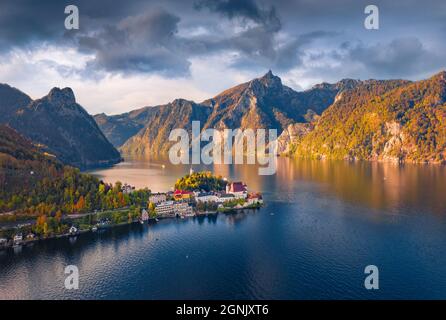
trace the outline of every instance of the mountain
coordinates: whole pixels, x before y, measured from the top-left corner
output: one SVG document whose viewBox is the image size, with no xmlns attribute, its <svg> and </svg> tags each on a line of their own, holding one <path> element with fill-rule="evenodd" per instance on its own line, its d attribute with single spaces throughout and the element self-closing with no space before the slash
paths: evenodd
<svg viewBox="0 0 446 320">
<path fill-rule="evenodd" d="M 62 162 L 81 168 L 117 163 L 121 158 L 119 153 L 109 142 L 99 128 L 93 118 L 76 102 L 73 92 L 70 88 L 61 89 L 57 88 L 52 89 L 48 95 L 40 99 L 33 101 L 16 89 L 7 89 L 0 92 L 0 101 L 2 101 L 2 110 L 7 110 L 7 117 L 2 118 L 2 122 L 7 124 L 35 143 L 41 145 L 49 153 L 53 154 Z"/>
<path fill-rule="evenodd" d="M 43 236 L 65 233 L 70 227 L 60 219 L 65 214 L 90 212 L 103 209 L 108 210 L 134 205 L 137 203 L 146 202 L 149 194 L 149 190 L 138 190 L 134 201 L 133 197 L 123 196 L 120 182 L 113 185 L 104 183 L 97 178 L 87 173 L 81 173 L 79 169 L 64 164 L 29 139 L 25 137 L 11 127 L 4 125 L 0 125 L 0 213 L 7 212 L 11 215 L 1 216 L 2 220 L 13 221 L 22 215 L 28 219 L 32 216 L 40 216 L 41 220 L 40 229 L 38 221 L 32 230 Z"/>
<path fill-rule="evenodd" d="M 289 124 L 297 122 L 307 122 L 307 117 L 314 113 L 319 114 L 327 107 L 331 104 L 342 84 L 317 87 L 301 92 L 297 92 L 290 88 L 283 85 L 280 78 L 274 75 L 270 71 L 262 77 L 234 87 L 225 91 L 213 98 L 203 102 L 203 104 L 212 107 L 213 111 L 203 128 L 213 128 L 217 129 L 230 128 L 240 128 L 244 129 L 249 128 L 255 129 L 260 128 L 273 128 L 278 129 L 280 134 Z"/>
<path fill-rule="evenodd" d="M 279 134 L 290 125 L 299 122 L 310 122 L 330 105 L 339 92 L 356 86 L 360 81 L 347 79 L 334 84 L 323 83 L 303 92 L 297 92 L 282 84 L 281 80 L 270 71 L 264 76 L 226 90 L 214 97 L 200 103 L 179 99 L 166 105 L 154 107 L 147 107 L 128 113 L 116 116 L 96 115 L 95 119 L 100 127 L 109 139 L 117 146 L 127 137 L 131 137 L 119 149 L 124 153 L 135 154 L 166 153 L 169 148 L 168 135 L 173 128 L 185 128 L 190 130 L 192 120 L 200 120 L 202 129 L 211 128 L 220 129 L 229 128 L 233 129 L 240 128 L 244 129 L 271 128 L 277 129 Z"/>
<path fill-rule="evenodd" d="M 94 116 L 95 121 L 108 139 L 115 147 L 119 147 L 125 143 L 130 138 L 136 134 L 142 129 L 149 119 L 152 112 L 156 111 L 150 107 L 145 107 L 130 112 L 114 116 L 108 116 L 104 113 L 98 114 Z"/>
<path fill-rule="evenodd" d="M 2 200 L 8 199 L 15 194 L 26 190 L 30 192 L 39 180 L 49 176 L 50 172 L 59 171 L 63 166 L 53 157 L 43 152 L 34 144 L 28 139 L 21 135 L 15 130 L 5 125 L 0 125 L 0 211 L 4 211 Z"/>
<path fill-rule="evenodd" d="M 0 84 L 0 123 L 4 123 L 9 121 L 15 114 L 17 110 L 24 107 L 29 104 L 33 100 L 29 96 L 17 89 L 10 86 L 6 84 Z"/>
<path fill-rule="evenodd" d="M 445 162 L 446 156 L 446 72 L 442 72 L 426 80 L 412 82 L 400 80 L 390 81 L 381 81 L 373 80 L 367 81 L 352 89 L 342 92 L 328 109 L 322 113 L 313 130 L 296 142 L 291 148 L 295 156 L 308 158 L 347 159 L 377 160 L 401 162 Z"/>
<path fill-rule="evenodd" d="M 280 135 L 277 140 L 277 152 L 279 155 L 284 154 L 288 155 L 294 152 L 296 144 L 300 142 L 303 137 L 310 133 L 314 126 L 312 123 L 295 123 L 289 125 Z"/>
<path fill-rule="evenodd" d="M 165 105 L 150 108 L 150 112 L 146 121 L 144 128 L 140 130 L 137 134 L 130 138 L 120 149 L 123 154 L 146 155 L 154 153 L 167 153 L 170 147 L 173 143 L 168 141 L 169 134 L 173 129 L 180 128 L 186 129 L 190 134 L 192 121 L 199 121 L 203 123 L 207 120 L 212 110 L 212 108 L 182 99 L 177 99 L 170 103 Z"/>
</svg>

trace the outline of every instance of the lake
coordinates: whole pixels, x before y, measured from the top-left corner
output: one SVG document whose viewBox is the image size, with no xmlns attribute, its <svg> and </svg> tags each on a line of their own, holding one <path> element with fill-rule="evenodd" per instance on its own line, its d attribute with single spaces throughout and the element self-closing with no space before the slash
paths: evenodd
<svg viewBox="0 0 446 320">
<path fill-rule="evenodd" d="M 14 250 L 0 251 L 0 299 L 296 299 L 446 299 L 446 170 L 445 166 L 405 165 L 361 162 L 307 161 L 279 158 L 276 175 L 260 177 L 255 165 L 237 165 L 193 166 L 193 170 L 210 170 L 227 178 L 246 182 L 250 190 L 263 192 L 265 205 L 262 209 L 190 219 L 164 220 L 154 224 L 125 226 L 98 233 L 83 234 L 76 238 L 51 240 Z M 119 165 L 91 173 L 108 182 L 120 181 L 157 191 L 169 191 L 177 179 L 190 171 L 190 166 L 174 166 L 164 159 L 129 159 Z M 80 275 L 80 289 L 68 291 L 64 287 L 64 268 L 68 265 L 77 265 Z M 379 270 L 379 290 L 366 290 L 364 286 L 364 267 L 375 264 Z"/>
</svg>

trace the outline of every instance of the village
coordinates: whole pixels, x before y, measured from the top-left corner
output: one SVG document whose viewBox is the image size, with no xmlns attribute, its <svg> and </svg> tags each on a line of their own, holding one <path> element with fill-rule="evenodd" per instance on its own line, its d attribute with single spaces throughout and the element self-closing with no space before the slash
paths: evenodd
<svg viewBox="0 0 446 320">
<path fill-rule="evenodd" d="M 261 194 L 252 192 L 248 192 L 247 185 L 242 182 L 231 182 L 226 185 L 226 191 L 212 191 L 197 190 L 193 191 L 179 190 L 178 189 L 173 192 L 161 193 L 152 194 L 149 198 L 149 202 L 155 205 L 154 209 L 157 218 L 168 218 L 177 217 L 182 218 L 206 214 L 251 208 L 257 208 L 263 204 L 263 200 Z M 142 213 L 142 220 L 145 221 L 149 219 L 149 212 L 143 208 Z"/>
<path fill-rule="evenodd" d="M 220 178 L 220 182 L 224 182 L 224 189 L 220 186 L 214 190 L 211 186 L 205 184 L 203 189 L 197 188 L 191 191 L 189 186 L 183 189 L 179 188 L 163 193 L 151 193 L 146 207 L 136 208 L 122 208 L 105 212 L 99 211 L 65 216 L 65 228 L 63 232 L 42 236 L 33 232 L 33 223 L 18 224 L 12 228 L 0 230 L 0 249 L 8 247 L 16 247 L 46 239 L 76 236 L 86 232 L 95 232 L 112 227 L 134 223 L 146 224 L 150 221 L 157 222 L 161 219 L 176 218 L 183 219 L 191 217 L 223 213 L 230 213 L 239 210 L 260 208 L 263 204 L 263 199 L 261 194 L 257 192 L 248 192 L 248 186 L 243 182 L 229 182 Z M 128 194 L 135 192 L 135 187 L 124 183 L 121 188 L 122 192 Z M 204 173 L 195 173 L 191 170 L 190 174 L 185 177 L 193 177 Z M 217 179 L 209 173 L 205 173 L 205 179 Z"/>
</svg>

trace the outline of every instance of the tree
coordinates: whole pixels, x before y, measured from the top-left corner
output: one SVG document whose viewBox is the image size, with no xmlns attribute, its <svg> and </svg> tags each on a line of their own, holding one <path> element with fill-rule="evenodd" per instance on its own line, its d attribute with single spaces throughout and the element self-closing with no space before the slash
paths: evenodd
<svg viewBox="0 0 446 320">
<path fill-rule="evenodd" d="M 153 202 L 149 202 L 148 211 L 150 219 L 151 218 L 156 218 L 157 214 L 156 213 L 156 207 L 154 203 Z"/>
<path fill-rule="evenodd" d="M 56 212 L 55 217 L 56 221 L 59 223 L 61 222 L 62 216 L 62 211 L 60 209 Z"/>
<path fill-rule="evenodd" d="M 82 212 L 84 210 L 85 206 L 85 201 L 84 196 L 80 196 L 78 201 L 76 205 L 75 206 L 75 210 L 80 211 L 78 212 Z"/>
</svg>

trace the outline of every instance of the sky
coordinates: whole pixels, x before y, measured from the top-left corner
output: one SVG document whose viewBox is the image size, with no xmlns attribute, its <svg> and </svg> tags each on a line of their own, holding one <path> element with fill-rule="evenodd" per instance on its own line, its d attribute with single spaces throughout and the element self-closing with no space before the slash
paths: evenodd
<svg viewBox="0 0 446 320">
<path fill-rule="evenodd" d="M 0 0 L 0 83 L 7 83 L 23 91 L 35 99 L 46 95 L 52 87 L 72 87 L 78 102 L 92 114 L 101 113 L 118 114 L 142 107 L 167 103 L 179 97 L 199 102 L 216 95 L 227 88 L 263 75 L 269 70 L 282 78 L 283 83 L 297 90 L 305 90 L 317 83 L 338 81 L 344 78 L 365 79 L 382 79 L 401 78 L 413 80 L 423 79 L 446 68 L 446 1 L 422 0 L 389 1 L 335 0 L 169 0 L 158 1 L 128 0 L 124 1 L 90 0 Z M 365 7 L 371 3 L 379 8 L 379 30 L 369 30 L 364 27 Z M 79 30 L 67 30 L 64 25 L 66 6 L 72 4 L 79 8 Z"/>
</svg>

